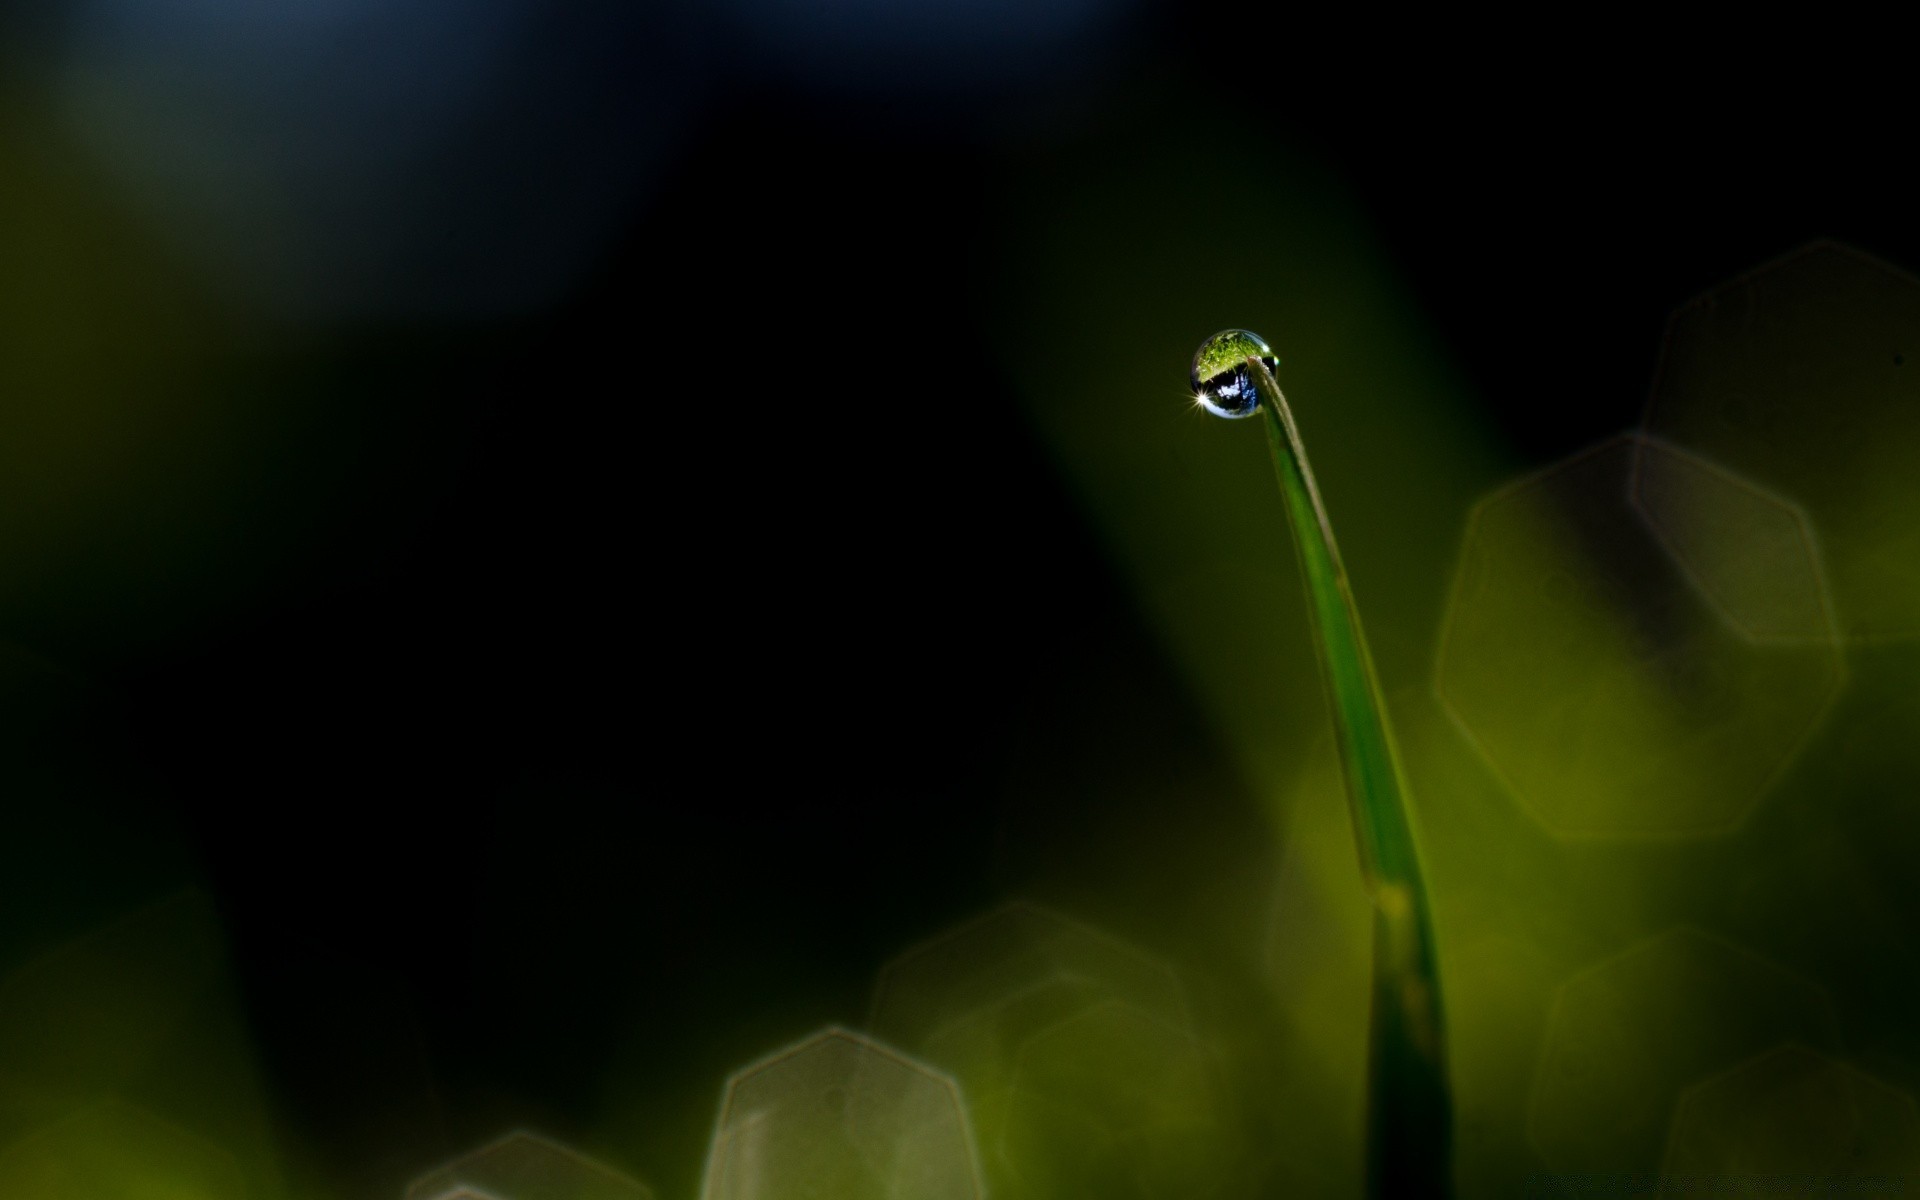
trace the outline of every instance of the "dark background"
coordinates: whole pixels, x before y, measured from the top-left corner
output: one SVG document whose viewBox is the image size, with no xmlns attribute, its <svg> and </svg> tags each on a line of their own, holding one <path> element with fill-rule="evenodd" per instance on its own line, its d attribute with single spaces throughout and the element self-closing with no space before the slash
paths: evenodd
<svg viewBox="0 0 1920 1200">
<path fill-rule="evenodd" d="M 1081 672 L 1089 628 L 1132 656 L 1111 670 L 1196 764 L 1219 755 L 1027 421 L 991 330 L 1004 180 L 1086 129 L 1124 121 L 1129 99 L 1177 89 L 1267 129 L 1270 145 L 1195 143 L 1193 185 L 1230 188 L 1239 158 L 1281 147 L 1341 180 L 1520 467 L 1544 462 L 1636 422 L 1669 310 L 1702 289 L 1818 236 L 1836 236 L 1902 265 L 1920 262 L 1902 110 L 1838 91 L 1872 69 L 1807 68 L 1713 42 L 1660 52 L 1652 32 L 1420 28 L 1203 5 L 1134 8 L 1060 83 L 1047 72 L 932 94 L 787 77 L 743 49 L 723 19 L 703 29 L 706 80 L 662 169 L 578 282 L 554 304 L 509 318 L 342 322 L 322 336 L 221 360 L 216 386 L 297 414 L 258 464 L 258 493 L 204 556 L 228 582 L 201 597 L 184 585 L 134 617 L 91 612 L 83 580 L 13 602 L 11 637 L 84 677 L 51 742 L 118 779 L 69 812 L 99 879 L 62 925 L 182 874 L 206 886 L 230 929 L 239 986 L 272 1091 L 324 1176 L 384 1188 L 409 1169 L 381 1156 L 408 1139 L 456 1150 L 515 1122 L 578 1136 L 603 1113 L 602 1075 L 640 1025 L 668 1033 L 640 1062 L 659 1077 L 659 1109 L 632 1118 L 691 1132 L 709 1112 L 668 1112 L 681 1095 L 710 1095 L 714 1056 L 743 1060 L 811 1023 L 857 1019 L 873 967 L 897 948 L 1020 887 L 1006 779 L 1033 759 L 1086 754 L 1084 696 L 1058 683 Z M 693 1164 L 635 1163 L 667 1191 Z"/>
</svg>

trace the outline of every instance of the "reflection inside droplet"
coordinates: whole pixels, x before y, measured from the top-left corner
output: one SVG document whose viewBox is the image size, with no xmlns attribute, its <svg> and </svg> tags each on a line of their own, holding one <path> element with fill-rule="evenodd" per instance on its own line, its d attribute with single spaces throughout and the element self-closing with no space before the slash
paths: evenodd
<svg viewBox="0 0 1920 1200">
<path fill-rule="evenodd" d="M 1278 359 L 1264 339 L 1246 330 L 1230 329 L 1215 334 L 1202 343 L 1194 358 L 1190 378 L 1196 402 L 1208 411 L 1225 418 L 1245 418 L 1258 411 L 1258 395 L 1246 360 L 1257 357 L 1271 371 L 1277 371 Z"/>
</svg>

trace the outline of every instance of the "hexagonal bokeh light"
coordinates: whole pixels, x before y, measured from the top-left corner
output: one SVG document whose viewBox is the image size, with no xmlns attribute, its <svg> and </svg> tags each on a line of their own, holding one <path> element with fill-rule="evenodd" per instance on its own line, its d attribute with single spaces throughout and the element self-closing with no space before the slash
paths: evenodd
<svg viewBox="0 0 1920 1200">
<path fill-rule="evenodd" d="M 1671 1175 L 1846 1177 L 1858 1181 L 1913 1177 L 1920 1169 L 1920 1107 L 1912 1096 L 1828 1055 L 1800 1045 L 1784 1044 L 1688 1088 L 1674 1114 L 1663 1171 Z"/>
<path fill-rule="evenodd" d="M 1830 620 L 1816 542 L 1796 508 L 1718 466 L 1644 436 L 1628 434 L 1565 460 L 1481 500 L 1469 520 L 1442 635 L 1436 685 L 1443 704 L 1528 813 L 1562 837 L 1669 837 L 1727 832 L 1741 823 L 1816 728 L 1841 687 L 1845 664 Z"/>
<path fill-rule="evenodd" d="M 978 1200 L 983 1197 L 976 1152 L 959 1090 L 950 1078 L 869 1038 L 832 1027 L 738 1072 L 727 1086 L 711 1150 L 703 1195 L 705 1200 Z"/>
<path fill-rule="evenodd" d="M 967 1094 L 992 1195 L 1013 1199 L 1087 1194 L 1121 1198 L 1222 1195 L 1257 1185 L 1261 1173 L 1229 1128 L 1217 1063 L 1206 1041 L 1196 1032 L 1181 981 L 1171 966 L 1119 938 L 1052 910 L 1017 901 L 959 926 L 903 953 L 882 969 L 876 987 L 874 1025 L 957 1077 Z"/>
<path fill-rule="evenodd" d="M 1838 639 L 1822 559 L 1807 520 L 1798 509 L 1725 470 L 1654 438 L 1635 438 L 1630 500 L 1632 505 L 1707 604 L 1744 639 L 1760 643 L 1833 643 Z"/>
<path fill-rule="evenodd" d="M 1850 247 L 1823 240 L 1719 286 L 1679 309 L 1672 317 L 1644 424 L 1647 431 L 1714 460 L 1804 508 L 1820 535 L 1842 631 L 1855 639 L 1920 637 L 1920 475 L 1911 468 L 1920 458 L 1920 280 Z"/>
<path fill-rule="evenodd" d="M 1687 1086 L 1783 1040 L 1831 1046 L 1838 1036 L 1830 998 L 1821 987 L 1759 956 L 1693 928 L 1676 928 L 1584 970 L 1563 984 L 1555 995 L 1530 1098 L 1529 1133 L 1534 1146 L 1550 1168 L 1562 1171 L 1653 1169 L 1676 1101 Z"/>
<path fill-rule="evenodd" d="M 1094 927 L 1028 902 L 1012 902 L 903 952 L 880 969 L 870 1024 L 877 1034 L 958 1072 L 971 1066 L 968 1045 L 1001 1052 L 1012 1049 L 995 1031 L 1014 1034 L 1072 1015 L 1107 999 L 1119 999 L 1177 1024 L 1186 1021 L 1186 1002 L 1178 977 L 1169 965 Z"/>
<path fill-rule="evenodd" d="M 1087 1102 L 1096 1093 L 1119 1094 L 1096 1080 L 1084 1079 L 1078 1088 L 1060 1082 L 1059 1056 L 1043 1049 L 1080 1035 L 1106 1039 L 1088 1061 L 1100 1071 L 1124 1076 L 1120 1063 L 1137 1055 L 1185 1057 L 1190 1065 L 1198 1051 L 1181 982 L 1170 966 L 1106 932 L 1039 906 L 1017 901 L 974 919 L 905 952 L 883 967 L 876 982 L 873 1027 L 956 1077 L 966 1092 L 995 1195 L 1048 1195 L 1068 1185 L 1061 1173 L 1092 1165 L 1081 1151 L 1121 1135 L 1118 1128 L 1145 1119 L 1119 1111 L 1102 1116 Z M 1094 1185 L 1076 1173 L 1074 1187 Z"/>
<path fill-rule="evenodd" d="M 1035 1033 L 1022 1043 L 1009 1089 L 1008 1115 L 996 1149 L 1016 1183 L 1005 1192 L 1024 1197 L 1096 1195 L 1117 1200 L 1154 1200 L 1214 1195 L 1234 1177 L 1237 1164 L 1221 1153 L 1219 1100 L 1205 1048 L 1188 1029 L 1167 1024 L 1133 1006 L 1109 1001 Z"/>
<path fill-rule="evenodd" d="M 457 1159 L 415 1181 L 407 1190 L 406 1200 L 652 1200 L 653 1193 L 640 1184 L 553 1141 L 525 1131 L 517 1131 Z"/>
</svg>

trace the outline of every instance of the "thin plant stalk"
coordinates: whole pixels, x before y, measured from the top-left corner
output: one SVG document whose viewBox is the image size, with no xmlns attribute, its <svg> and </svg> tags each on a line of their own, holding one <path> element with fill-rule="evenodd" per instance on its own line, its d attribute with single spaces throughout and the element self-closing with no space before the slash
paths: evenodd
<svg viewBox="0 0 1920 1200">
<path fill-rule="evenodd" d="M 1293 416 L 1273 374 L 1257 357 L 1245 360 L 1263 410 L 1272 455 L 1304 577 L 1319 664 L 1329 694 L 1362 873 L 1375 910 L 1366 1146 L 1366 1194 L 1380 1198 L 1452 1196 L 1451 1113 L 1438 971 L 1426 893 L 1411 826 L 1408 793 L 1380 687 L 1337 545 Z"/>
</svg>

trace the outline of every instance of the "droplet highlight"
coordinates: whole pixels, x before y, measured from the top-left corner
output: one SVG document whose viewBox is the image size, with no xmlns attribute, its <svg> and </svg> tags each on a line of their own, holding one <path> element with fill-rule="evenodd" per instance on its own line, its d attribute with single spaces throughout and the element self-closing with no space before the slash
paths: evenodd
<svg viewBox="0 0 1920 1200">
<path fill-rule="evenodd" d="M 1190 379 L 1196 403 L 1215 415 L 1231 419 L 1250 417 L 1259 410 L 1258 394 L 1247 359 L 1259 359 L 1270 371 L 1277 372 L 1279 360 L 1265 340 L 1248 330 L 1227 329 L 1204 340 L 1194 357 Z"/>
</svg>

